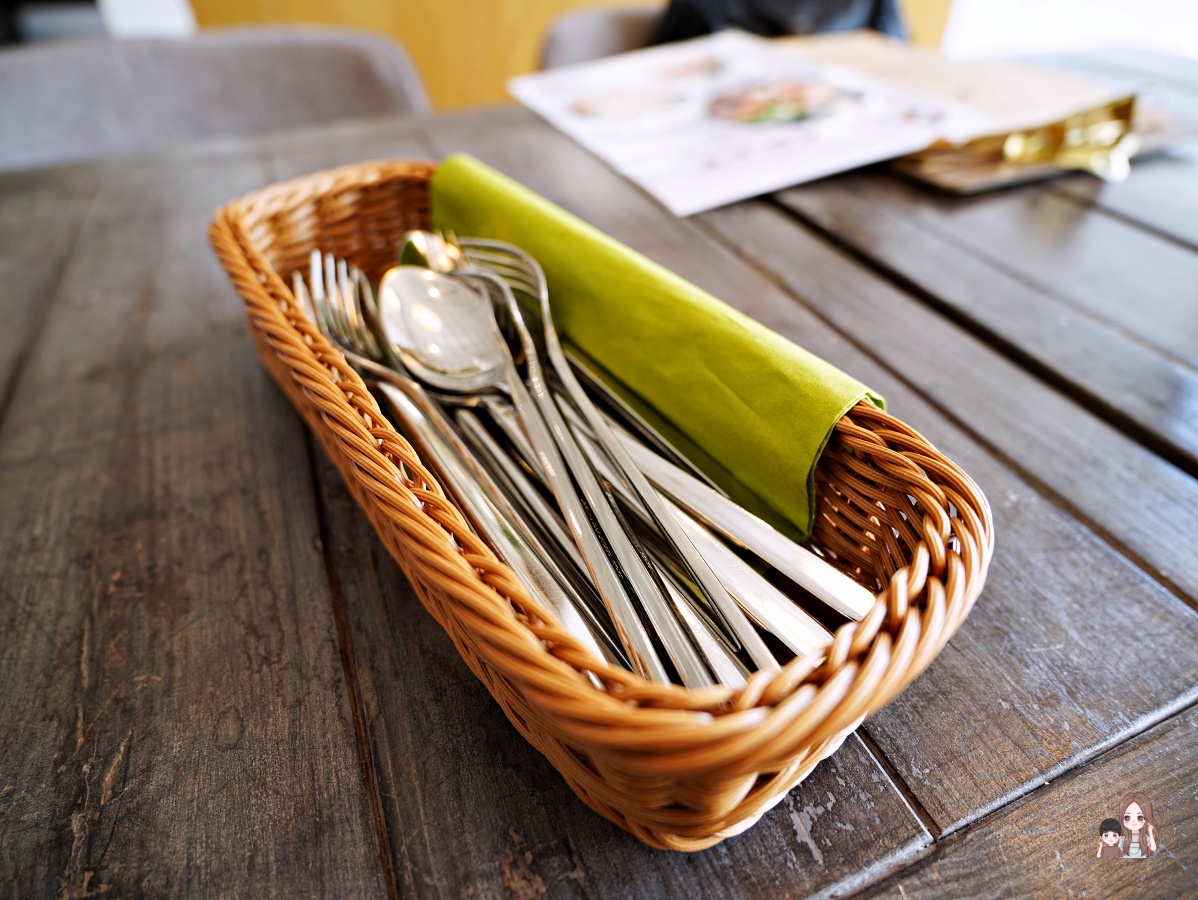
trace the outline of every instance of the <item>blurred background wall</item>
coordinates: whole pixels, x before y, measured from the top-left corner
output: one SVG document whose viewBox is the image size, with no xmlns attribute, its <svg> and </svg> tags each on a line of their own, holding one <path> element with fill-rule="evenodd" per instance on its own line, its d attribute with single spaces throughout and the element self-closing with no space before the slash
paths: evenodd
<svg viewBox="0 0 1198 900">
<path fill-rule="evenodd" d="M 185 37 L 199 27 L 287 23 L 331 25 L 373 30 L 393 36 L 403 43 L 418 67 L 437 110 L 449 110 L 509 101 L 504 85 L 512 75 L 535 70 L 546 31 L 557 15 L 587 7 L 661 9 L 665 0 L 343 0 L 0 0 L 0 43 L 106 34 L 117 37 L 153 35 Z M 1012 57 L 1114 46 L 1147 48 L 1198 58 L 1198 0 L 898 0 L 914 43 L 937 49 L 953 58 Z"/>
<path fill-rule="evenodd" d="M 436 109 L 445 110 L 509 101 L 504 84 L 512 75 L 535 70 L 543 37 L 551 21 L 563 12 L 584 7 L 645 8 L 665 5 L 653 0 L 458 0 L 452 4 L 444 0 L 191 0 L 199 27 L 281 22 L 334 24 L 379 30 L 403 41 L 420 71 Z M 900 0 L 914 40 L 936 47 L 944 30 L 951 0 Z"/>
</svg>

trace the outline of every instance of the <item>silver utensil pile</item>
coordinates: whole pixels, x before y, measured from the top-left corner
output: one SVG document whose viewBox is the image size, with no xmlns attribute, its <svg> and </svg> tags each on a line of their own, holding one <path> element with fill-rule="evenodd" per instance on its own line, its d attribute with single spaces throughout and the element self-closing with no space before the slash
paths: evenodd
<svg viewBox="0 0 1198 900">
<path fill-rule="evenodd" d="M 742 684 L 752 671 L 778 668 L 777 654 L 803 654 L 832 642 L 830 632 L 759 572 L 773 568 L 842 618 L 860 619 L 875 601 L 870 592 L 729 499 L 589 371 L 564 353 L 553 324 L 545 280 L 537 262 L 512 244 L 474 239 L 452 242 L 428 231 L 407 234 L 401 257 L 418 259 L 423 265 L 398 265 L 384 275 L 376 290 L 358 269 L 313 250 L 307 279 L 294 272 L 293 290 L 313 322 L 377 391 L 402 432 L 413 442 L 480 534 L 530 591 L 552 607 L 565 630 L 595 655 L 661 683 L 673 681 L 692 687 Z"/>
</svg>

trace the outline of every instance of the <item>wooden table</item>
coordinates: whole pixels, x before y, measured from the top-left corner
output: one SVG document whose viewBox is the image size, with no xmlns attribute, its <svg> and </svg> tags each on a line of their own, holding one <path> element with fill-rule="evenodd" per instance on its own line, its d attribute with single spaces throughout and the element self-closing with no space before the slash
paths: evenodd
<svg viewBox="0 0 1198 900">
<path fill-rule="evenodd" d="M 1080 176 L 966 200 L 938 196 L 877 170 L 848 175 L 679 221 L 525 110 L 506 108 L 427 120 L 397 119 L 210 145 L 159 156 L 0 176 L 0 896 L 157 896 L 190 892 L 223 896 L 589 897 L 994 896 L 1195 896 L 1198 882 L 1198 300 L 1198 143 L 1137 165 L 1130 181 L 1110 187 Z M 984 597 L 933 666 L 745 835 L 693 856 L 651 851 L 585 808 L 509 724 L 430 619 L 253 353 L 239 302 L 207 247 L 204 229 L 214 206 L 262 184 L 343 162 L 378 157 L 434 157 L 468 150 L 869 383 L 981 483 L 995 507 L 999 545 Z M 1151 796 L 1164 850 L 1138 865 L 1095 860 L 1098 823 L 1133 789 Z M 1174 103 L 1198 109 L 1198 67 L 1155 64 Z M 1110 55 L 1090 69 L 1137 71 L 1142 59 Z"/>
</svg>

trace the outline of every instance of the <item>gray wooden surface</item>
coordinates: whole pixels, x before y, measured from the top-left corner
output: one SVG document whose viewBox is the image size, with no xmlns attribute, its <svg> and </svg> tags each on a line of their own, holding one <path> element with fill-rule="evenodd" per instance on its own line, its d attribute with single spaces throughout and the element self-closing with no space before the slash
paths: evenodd
<svg viewBox="0 0 1198 900">
<path fill-rule="evenodd" d="M 40 248 L 72 247 L 41 279 L 45 292 L 26 294 L 40 325 L 0 425 L 0 685 L 0 893 L 14 897 L 163 895 L 193 892 L 218 895 L 378 894 L 385 886 L 363 786 L 320 541 L 315 492 L 303 426 L 263 374 L 245 334 L 243 313 L 206 244 L 204 226 L 215 204 L 264 182 L 262 165 L 239 156 L 182 163 L 169 159 L 97 166 L 100 184 L 72 238 L 69 218 L 39 216 L 15 265 L 38 262 Z M 27 178 L 4 175 L 0 187 L 25 187 Z M 7 220 L 24 206 L 3 202 L 0 213 Z"/>
<path fill-rule="evenodd" d="M 1191 145 L 1139 165 L 1126 185 L 1102 186 L 1077 178 L 967 200 L 935 195 L 878 171 L 852 174 L 680 221 L 589 155 L 523 110 L 507 108 L 423 120 L 370 121 L 263 139 L 224 141 L 163 156 L 0 176 L 0 583 L 0 896 L 408 896 L 412 897 L 1183 896 L 1197 892 L 1194 702 L 1198 699 L 1198 391 L 1198 266 L 1192 198 L 1198 174 Z M 986 591 L 966 624 L 929 670 L 745 835 L 697 855 L 652 852 L 586 809 L 509 724 L 427 614 L 254 356 L 237 299 L 208 250 L 203 229 L 215 205 L 262 184 L 343 162 L 380 157 L 436 158 L 457 149 L 469 151 L 864 380 L 979 481 L 995 507 L 999 546 Z M 1094 860 L 1097 823 L 1132 789 L 1150 795 L 1167 851 L 1139 864 Z M 1198 75 L 1171 66 L 1165 74 L 1176 97 L 1198 96 Z M 1145 60 L 1123 56 L 1104 64 L 1131 71 Z"/>
</svg>

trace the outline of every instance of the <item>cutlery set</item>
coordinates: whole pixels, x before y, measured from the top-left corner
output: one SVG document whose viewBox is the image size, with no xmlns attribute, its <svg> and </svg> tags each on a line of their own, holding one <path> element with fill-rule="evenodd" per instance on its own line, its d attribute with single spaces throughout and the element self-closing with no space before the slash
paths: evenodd
<svg viewBox="0 0 1198 900">
<path fill-rule="evenodd" d="M 307 315 L 385 402 L 387 410 L 479 533 L 531 593 L 550 606 L 565 630 L 593 655 L 656 682 L 739 687 L 753 671 L 775 669 L 786 659 L 831 644 L 831 632 L 774 583 L 778 574 L 824 608 L 821 619 L 861 619 L 875 601 L 872 593 L 726 496 L 604 384 L 603 379 L 564 351 L 554 327 L 545 279 L 536 261 L 512 244 L 476 239 L 451 240 L 429 231 L 406 234 L 399 259 L 419 264 L 397 264 L 373 286 L 359 269 L 314 249 L 308 273 L 293 273 L 293 291 Z"/>
</svg>

